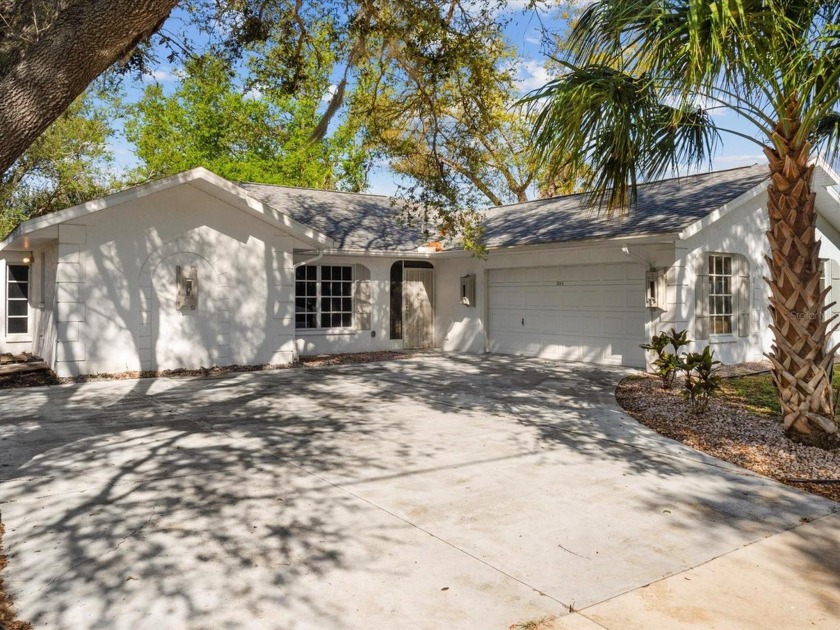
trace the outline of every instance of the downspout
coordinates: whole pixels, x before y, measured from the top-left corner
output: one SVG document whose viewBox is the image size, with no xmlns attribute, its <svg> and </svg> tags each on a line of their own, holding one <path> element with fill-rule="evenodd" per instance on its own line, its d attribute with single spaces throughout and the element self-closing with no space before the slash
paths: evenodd
<svg viewBox="0 0 840 630">
<path fill-rule="evenodd" d="M 293 268 L 295 271 L 298 267 L 306 265 L 311 263 L 316 262 L 321 259 L 324 255 L 324 250 L 316 250 L 317 254 L 315 257 L 293 264 Z"/>
<path fill-rule="evenodd" d="M 637 254 L 631 252 L 627 245 L 620 247 L 623 254 L 645 266 L 645 270 L 654 270 L 654 265 L 648 260 L 644 259 Z M 647 332 L 650 333 L 652 328 L 654 330 L 654 318 L 652 309 L 648 309 L 648 322 L 649 326 Z M 651 366 L 647 352 L 645 352 L 645 370 L 647 371 L 651 370 Z"/>
<path fill-rule="evenodd" d="M 321 249 L 316 250 L 317 254 L 313 257 L 293 264 L 293 271 L 302 266 L 316 262 L 323 258 L 325 250 Z M 295 325 L 293 328 L 293 345 L 295 362 L 297 362 L 299 358 L 297 347 L 297 329 Z"/>
<path fill-rule="evenodd" d="M 640 256 L 631 252 L 628 246 L 622 246 L 621 250 L 623 254 L 635 260 L 641 264 L 645 266 L 646 270 L 649 270 L 653 268 L 652 263 L 648 260 L 644 259 Z"/>
</svg>

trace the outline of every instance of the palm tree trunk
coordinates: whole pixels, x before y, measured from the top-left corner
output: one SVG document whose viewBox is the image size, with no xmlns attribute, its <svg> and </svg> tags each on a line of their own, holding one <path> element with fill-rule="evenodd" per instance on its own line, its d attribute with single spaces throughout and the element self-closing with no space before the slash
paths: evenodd
<svg viewBox="0 0 840 630">
<path fill-rule="evenodd" d="M 831 287 L 820 290 L 820 243 L 816 235 L 815 193 L 811 189 L 814 165 L 808 165 L 811 145 L 796 147 L 789 141 L 796 129 L 783 135 L 781 127 L 777 131 L 775 149 L 764 149 L 770 164 L 771 182 L 768 188 L 770 225 L 767 235 L 770 245 L 770 255 L 766 257 L 770 272 L 770 279 L 765 278 L 771 288 L 770 307 L 775 342 L 768 356 L 773 365 L 772 375 L 780 400 L 785 429 L 788 435 L 808 442 L 821 443 L 838 430 L 833 417 L 833 395 L 830 370 L 837 347 L 826 349 L 827 340 L 836 326 L 829 330 L 833 318 L 824 319 L 825 299 Z"/>
</svg>

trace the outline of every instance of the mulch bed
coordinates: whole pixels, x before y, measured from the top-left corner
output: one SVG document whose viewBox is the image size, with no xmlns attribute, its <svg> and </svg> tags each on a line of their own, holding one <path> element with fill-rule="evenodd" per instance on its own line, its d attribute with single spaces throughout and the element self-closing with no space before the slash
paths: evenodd
<svg viewBox="0 0 840 630">
<path fill-rule="evenodd" d="M 302 357 L 299 362 L 292 364 L 236 365 L 216 367 L 193 370 L 180 369 L 159 371 L 129 371 L 118 373 L 85 375 L 76 377 L 65 377 L 59 378 L 50 370 L 18 374 L 0 375 L 0 389 L 6 389 L 72 383 L 95 382 L 99 381 L 165 377 L 169 378 L 212 377 L 233 373 L 276 370 L 293 368 L 330 366 L 404 359 L 412 357 L 414 353 L 402 351 L 381 351 Z"/>
<path fill-rule="evenodd" d="M 835 448 L 820 448 L 794 442 L 785 436 L 780 418 L 762 416 L 751 413 L 736 403 L 720 398 L 712 399 L 705 413 L 694 414 L 689 409 L 678 381 L 670 391 L 662 389 L 660 379 L 652 375 L 636 375 L 623 379 L 616 390 L 616 399 L 630 416 L 661 434 L 698 450 L 766 476 L 774 478 L 786 484 L 840 502 L 840 484 L 828 480 L 840 480 L 840 443 Z M 750 369 L 730 369 L 725 375 L 742 375 L 758 371 Z M 809 483 L 798 481 L 803 479 L 820 480 L 824 483 Z"/>
<path fill-rule="evenodd" d="M 2 574 L 7 562 L 7 558 L 3 552 L 2 542 L 4 533 L 4 525 L 0 520 L 0 627 L 4 630 L 32 630 L 31 624 L 17 619 L 12 601 L 5 589 Z"/>
</svg>

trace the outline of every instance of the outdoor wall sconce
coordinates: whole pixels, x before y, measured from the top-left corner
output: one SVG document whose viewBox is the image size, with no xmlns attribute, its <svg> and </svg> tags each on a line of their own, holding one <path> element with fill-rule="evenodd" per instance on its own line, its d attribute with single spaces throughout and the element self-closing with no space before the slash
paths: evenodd
<svg viewBox="0 0 840 630">
<path fill-rule="evenodd" d="M 460 294 L 462 304 L 469 307 L 476 307 L 476 274 L 469 274 L 460 278 Z"/>
<path fill-rule="evenodd" d="M 186 267 L 176 266 L 176 284 L 177 288 L 176 305 L 176 310 L 196 310 L 198 303 L 198 292 L 199 288 L 197 272 L 197 266 Z"/>
</svg>

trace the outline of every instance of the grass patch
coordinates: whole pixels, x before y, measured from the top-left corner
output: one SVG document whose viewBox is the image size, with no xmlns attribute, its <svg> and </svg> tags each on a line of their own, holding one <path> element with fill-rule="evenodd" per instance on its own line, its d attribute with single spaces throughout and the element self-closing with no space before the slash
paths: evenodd
<svg viewBox="0 0 840 630">
<path fill-rule="evenodd" d="M 770 373 L 750 376 L 738 377 L 722 380 L 721 385 L 721 397 L 727 402 L 740 406 L 757 415 L 777 417 L 781 412 L 778 398 Z"/>
<path fill-rule="evenodd" d="M 778 399 L 771 375 L 763 374 L 723 379 L 721 383 L 721 398 L 726 402 L 740 406 L 753 413 L 767 417 L 780 417 L 781 411 Z M 833 386 L 836 390 L 840 385 L 840 365 L 835 365 L 833 376 Z"/>
<path fill-rule="evenodd" d="M 555 627 L 554 623 L 558 618 L 554 616 L 546 616 L 546 617 L 515 623 L 510 626 L 510 630 L 550 630 Z"/>
</svg>

